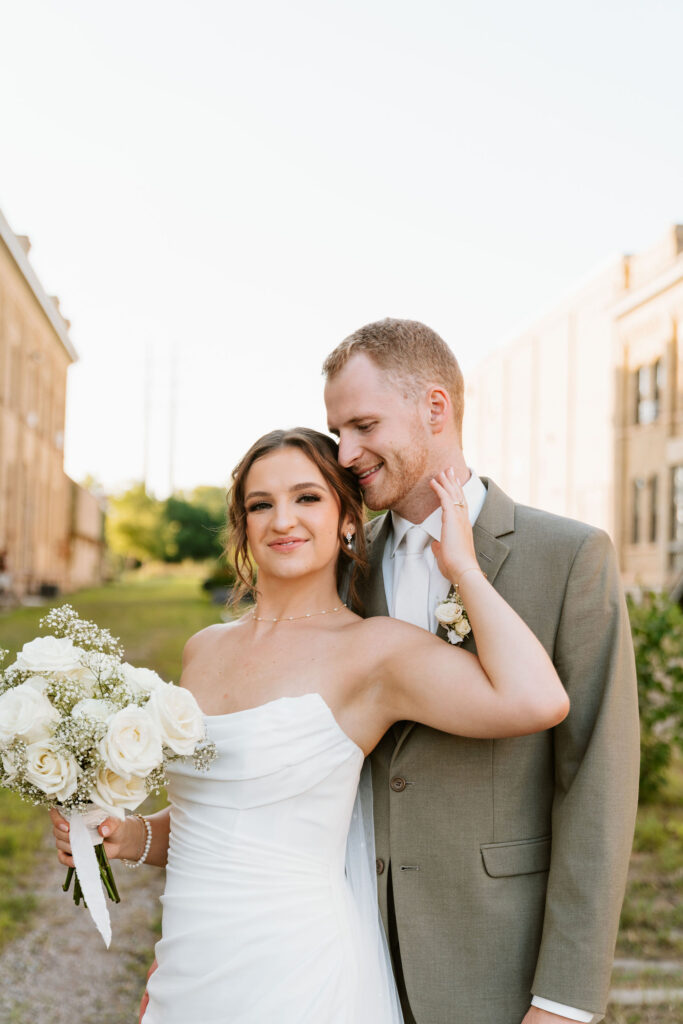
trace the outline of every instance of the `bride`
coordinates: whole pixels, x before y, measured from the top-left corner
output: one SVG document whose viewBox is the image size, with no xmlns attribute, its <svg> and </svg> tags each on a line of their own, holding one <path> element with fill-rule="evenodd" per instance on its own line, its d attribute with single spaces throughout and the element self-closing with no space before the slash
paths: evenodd
<svg viewBox="0 0 683 1024">
<path fill-rule="evenodd" d="M 219 756 L 205 775 L 180 761 L 170 768 L 169 807 L 146 819 L 153 832 L 145 862 L 167 868 L 161 939 L 156 948 L 158 968 L 150 977 L 143 1024 L 398 1024 L 401 1015 L 376 904 L 370 792 L 362 761 L 395 721 L 408 720 L 473 738 L 512 736 L 550 728 L 566 717 L 569 702 L 548 656 L 524 623 L 491 587 L 478 567 L 462 488 L 448 469 L 431 482 L 442 508 L 442 535 L 433 548 L 441 573 L 459 587 L 477 643 L 478 658 L 402 621 L 378 617 L 364 620 L 344 605 L 338 593 L 343 580 L 364 568 L 363 506 L 355 477 L 336 462 L 336 442 L 321 433 L 302 428 L 269 433 L 254 444 L 234 471 L 228 509 L 236 568 L 245 585 L 251 585 L 251 562 L 258 566 L 255 606 L 237 621 L 211 626 L 191 637 L 185 646 L 181 682 L 199 702 Z M 132 815 L 122 823 L 109 818 L 101 828 L 109 858 L 140 859 L 148 826 Z M 52 810 L 60 861 L 71 866 L 67 823 Z"/>
</svg>

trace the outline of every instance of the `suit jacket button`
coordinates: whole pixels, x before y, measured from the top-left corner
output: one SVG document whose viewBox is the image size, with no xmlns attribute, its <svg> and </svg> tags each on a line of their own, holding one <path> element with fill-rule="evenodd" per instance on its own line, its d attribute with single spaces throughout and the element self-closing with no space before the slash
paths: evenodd
<svg viewBox="0 0 683 1024">
<path fill-rule="evenodd" d="M 376 869 L 377 875 L 381 875 L 384 871 L 385 867 L 385 861 L 381 858 L 376 858 Z"/>
<path fill-rule="evenodd" d="M 393 777 L 390 782 L 390 786 L 394 792 L 402 792 L 406 787 L 406 780 L 401 777 Z"/>
</svg>

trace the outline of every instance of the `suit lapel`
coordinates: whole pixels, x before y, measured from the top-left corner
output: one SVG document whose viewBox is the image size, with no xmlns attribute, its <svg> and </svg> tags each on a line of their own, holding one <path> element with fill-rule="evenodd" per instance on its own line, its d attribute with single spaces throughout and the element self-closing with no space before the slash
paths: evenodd
<svg viewBox="0 0 683 1024">
<path fill-rule="evenodd" d="M 498 538 L 514 533 L 514 502 L 490 479 L 482 477 L 482 481 L 487 489 L 487 496 L 473 529 L 475 548 L 478 564 L 492 585 L 509 553 L 511 546 Z M 397 740 L 394 757 L 398 754 L 416 723 L 412 722 L 397 723 L 392 727 Z M 472 633 L 459 646 L 476 654 L 476 647 Z M 447 643 L 447 632 L 441 624 L 435 634 Z"/>
<path fill-rule="evenodd" d="M 364 606 L 363 613 L 366 617 L 370 617 L 379 615 L 388 616 L 389 612 L 387 604 L 382 565 L 384 549 L 391 527 L 391 519 L 388 513 L 371 521 L 366 528 L 366 540 L 368 548 L 369 573 L 361 590 Z"/>
</svg>

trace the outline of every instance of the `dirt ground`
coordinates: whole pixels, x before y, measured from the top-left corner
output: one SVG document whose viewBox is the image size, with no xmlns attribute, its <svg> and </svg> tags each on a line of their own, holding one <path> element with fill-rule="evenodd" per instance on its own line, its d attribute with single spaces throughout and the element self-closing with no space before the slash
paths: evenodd
<svg viewBox="0 0 683 1024">
<path fill-rule="evenodd" d="M 131 870 L 116 862 L 113 866 L 122 902 L 118 905 L 109 903 L 113 934 L 111 947 L 107 950 L 87 911 L 73 903 L 71 894 L 61 891 L 66 869 L 58 863 L 50 835 L 46 840 L 43 860 L 35 878 L 35 891 L 40 901 L 32 929 L 0 952 L 0 1024 L 136 1024 L 138 1006 L 144 987 L 145 976 L 153 958 L 153 945 L 157 941 L 161 909 L 159 900 L 164 884 L 164 871 L 154 868 Z"/>
</svg>

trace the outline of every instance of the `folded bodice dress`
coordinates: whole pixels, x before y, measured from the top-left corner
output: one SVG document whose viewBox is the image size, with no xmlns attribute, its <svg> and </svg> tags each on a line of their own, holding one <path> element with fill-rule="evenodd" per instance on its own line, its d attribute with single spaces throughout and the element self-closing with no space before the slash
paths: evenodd
<svg viewBox="0 0 683 1024">
<path fill-rule="evenodd" d="M 208 737 L 216 743 L 218 755 L 208 772 L 197 771 L 190 762 L 174 761 L 169 771 L 171 826 L 161 937 L 155 950 L 159 966 L 147 985 L 150 999 L 142 1024 L 395 1024 L 400 1018 L 370 878 L 372 827 L 357 795 L 364 753 L 341 729 L 323 698 L 315 692 L 301 696 L 281 698 L 252 709 L 206 718 Z"/>
</svg>

